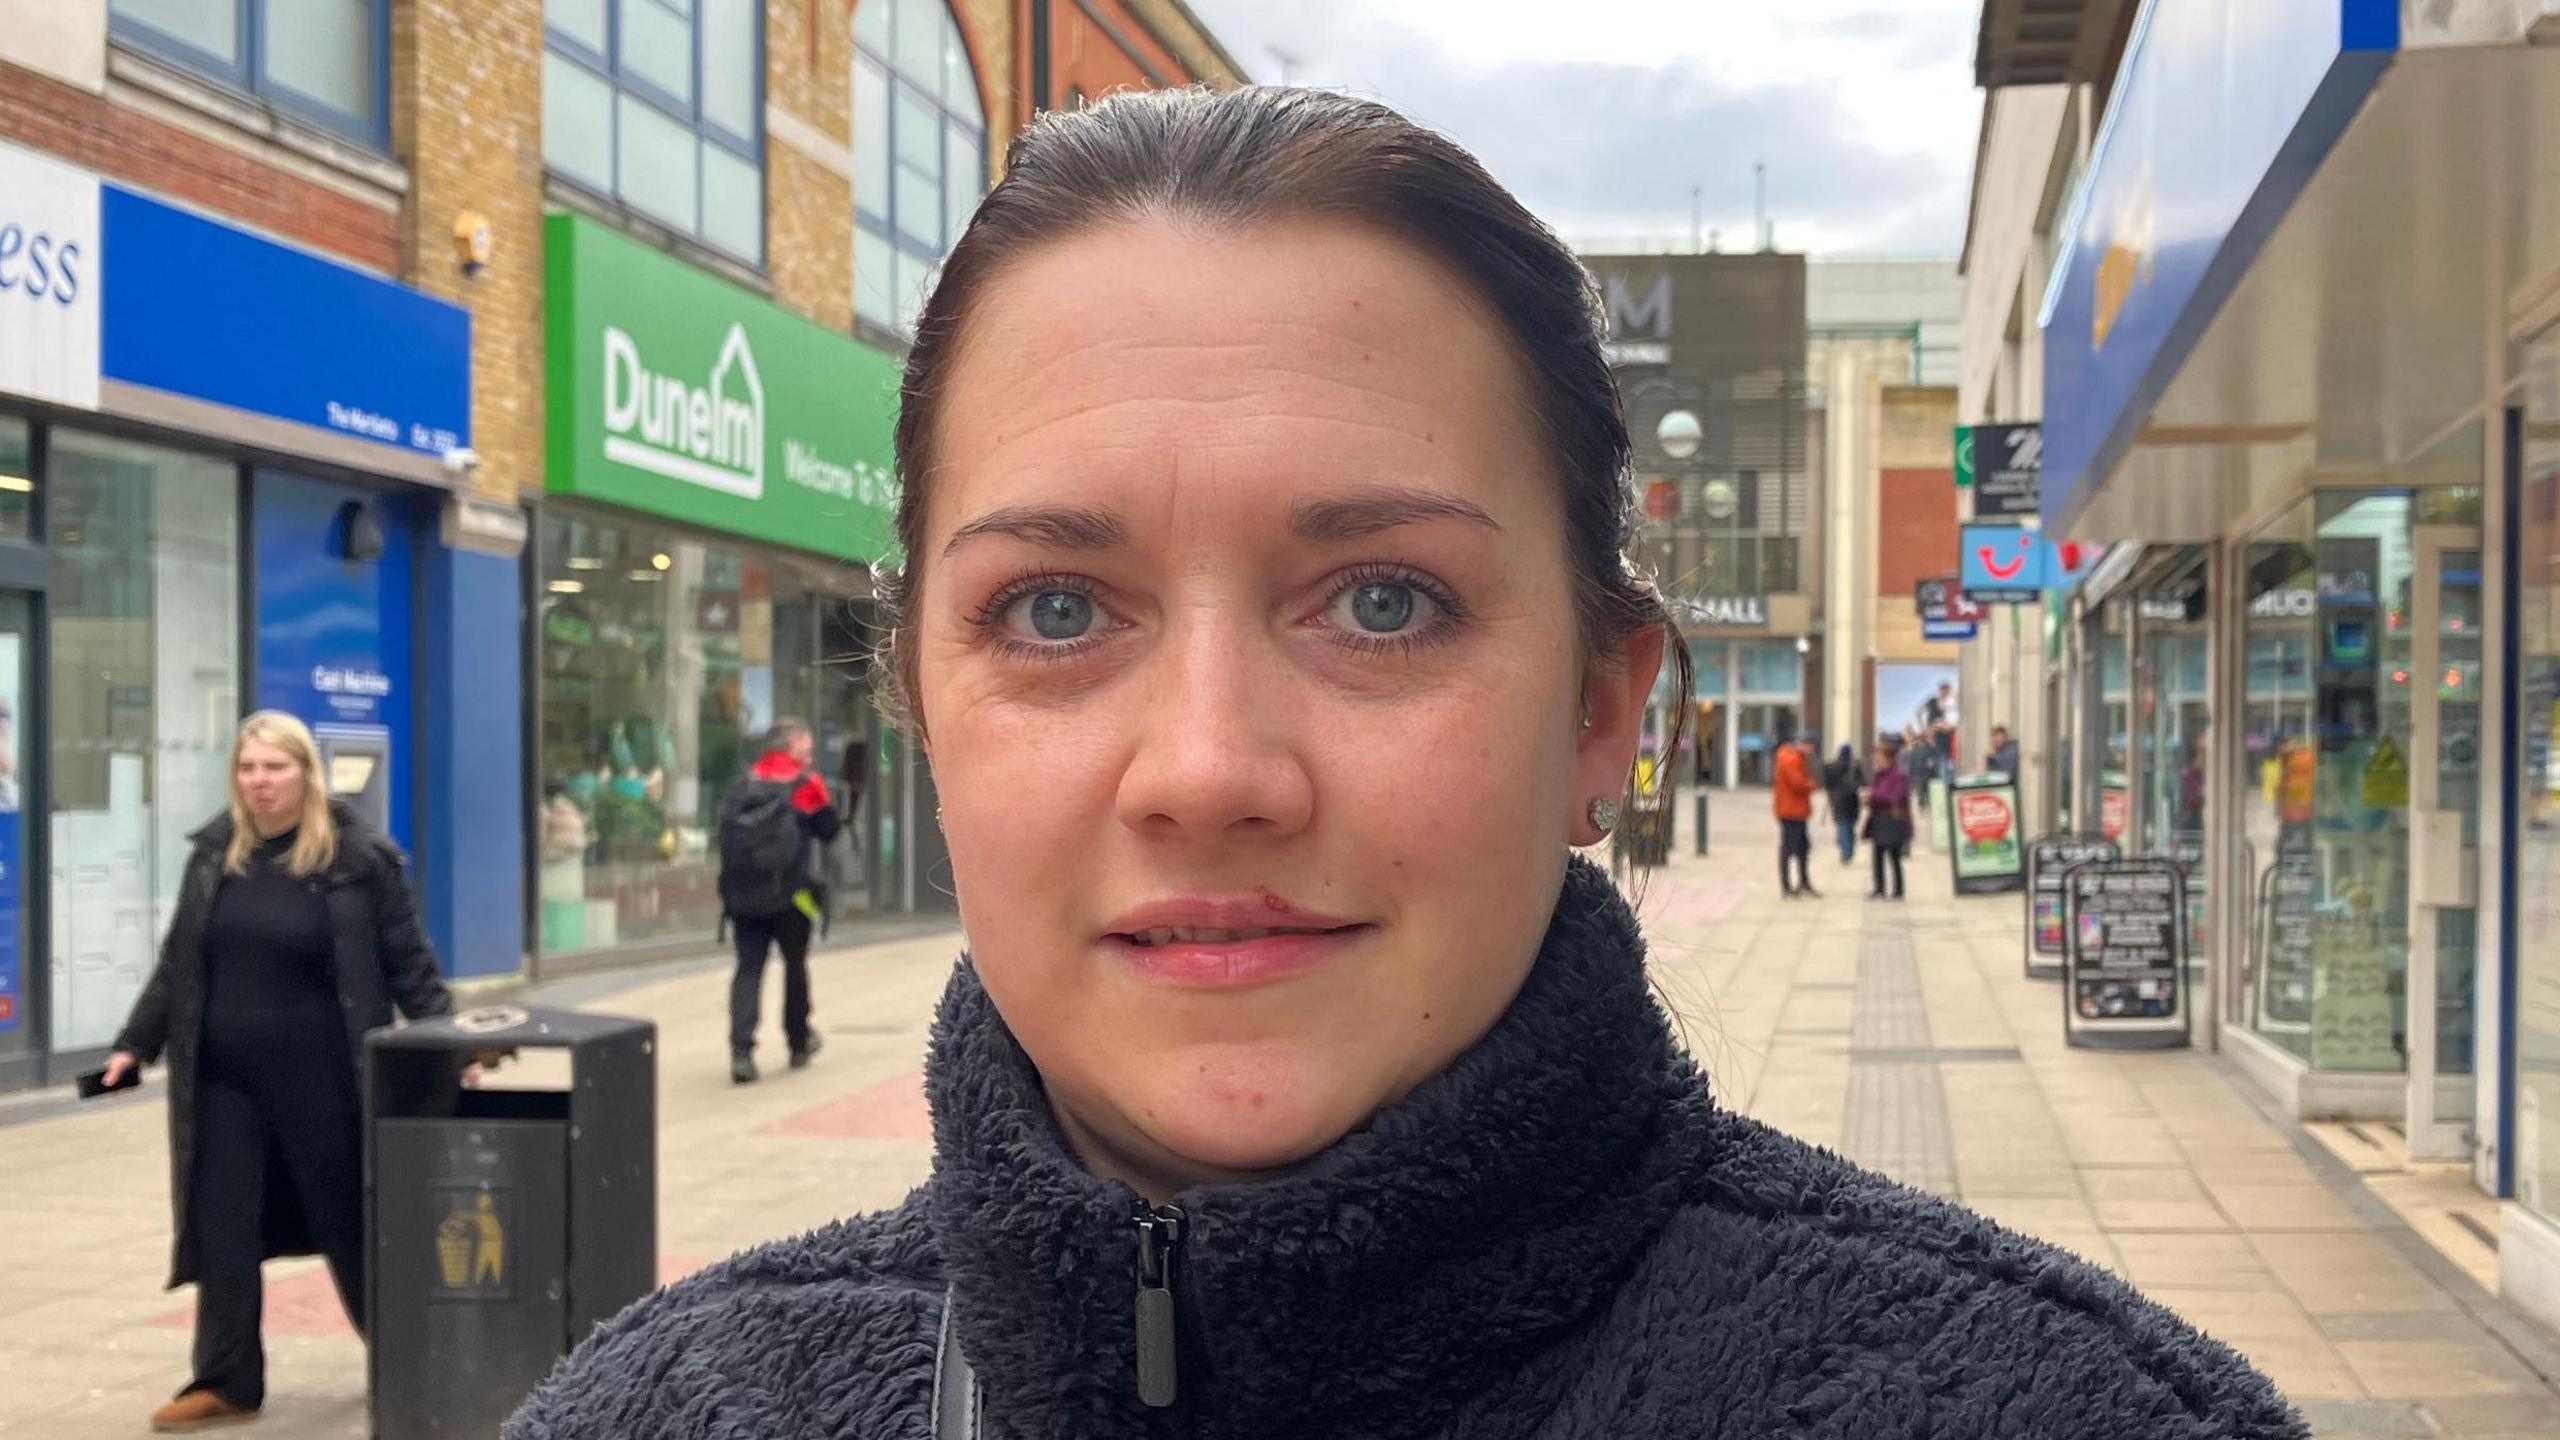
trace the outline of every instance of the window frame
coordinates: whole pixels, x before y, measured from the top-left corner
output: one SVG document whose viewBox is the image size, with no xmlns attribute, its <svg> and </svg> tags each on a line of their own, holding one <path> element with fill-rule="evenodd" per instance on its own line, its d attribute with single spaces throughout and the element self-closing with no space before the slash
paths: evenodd
<svg viewBox="0 0 2560 1440">
<path fill-rule="evenodd" d="M 236 39 L 241 61 L 228 61 L 127 14 L 109 0 L 110 36 L 118 45 L 167 64 L 253 102 L 278 115 L 385 154 L 390 150 L 391 0 L 362 0 L 370 14 L 372 114 L 360 115 L 271 78 L 266 69 L 267 9 L 272 0 L 239 0 Z"/>
<path fill-rule="evenodd" d="M 645 77 L 625 70 L 622 60 L 624 0 L 605 0 L 606 49 L 602 52 L 554 25 L 544 4 L 544 49 L 604 83 L 613 101 L 606 117 L 612 173 L 609 189 L 601 190 L 592 182 L 552 164 L 545 135 L 544 165 L 546 177 L 610 208 L 669 230 L 723 258 L 763 273 L 770 250 L 770 176 L 767 161 L 767 24 L 762 4 L 745 7 L 752 20 L 750 136 L 740 136 L 705 113 L 703 99 L 704 27 L 710 6 L 703 0 L 691 2 L 690 102 L 681 101 Z M 698 147 L 709 143 L 749 163 L 757 177 L 757 243 L 753 255 L 743 255 L 711 236 L 703 217 L 703 174 L 699 152 L 694 157 L 695 221 L 689 226 L 630 199 L 624 194 L 621 98 L 626 94 L 691 132 Z"/>
<path fill-rule="evenodd" d="M 856 31 L 849 79 L 858 88 L 865 64 L 876 67 L 888 88 L 882 110 L 887 130 L 880 146 L 890 173 L 880 183 L 887 210 L 870 209 L 862 198 L 864 179 L 856 170 L 852 215 L 857 231 L 866 230 L 888 246 L 893 272 L 887 285 L 893 313 L 884 317 L 864 313 L 863 283 L 857 273 L 853 287 L 856 323 L 905 338 L 909 335 L 894 267 L 900 258 L 922 265 L 929 274 L 947 259 L 957 227 L 950 212 L 950 142 L 954 132 L 973 137 L 976 168 L 972 206 L 987 194 L 990 126 L 975 55 L 968 47 L 967 34 L 950 0 L 936 0 L 946 31 L 961 44 L 978 117 L 974 127 L 937 91 L 931 93 L 894 61 L 898 43 L 895 0 L 858 0 L 864 4 L 889 5 L 887 54 L 874 52 Z M 935 122 L 935 168 L 932 178 L 935 203 L 943 209 L 941 232 L 947 239 L 931 251 L 911 241 L 899 228 L 900 214 L 896 191 L 901 170 L 912 171 L 900 158 L 900 102 L 903 96 L 932 112 Z M 853 113 L 860 116 L 860 99 L 852 98 Z M 855 150 L 858 158 L 862 143 L 857 136 Z"/>
</svg>

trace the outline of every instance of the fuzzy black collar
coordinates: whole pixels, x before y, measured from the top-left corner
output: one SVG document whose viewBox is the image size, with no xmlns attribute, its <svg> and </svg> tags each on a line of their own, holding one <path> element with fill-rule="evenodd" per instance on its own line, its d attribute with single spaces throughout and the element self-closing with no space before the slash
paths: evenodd
<svg viewBox="0 0 2560 1440">
<path fill-rule="evenodd" d="M 1637 922 L 1603 871 L 1576 857 L 1531 974 L 1504 1017 L 1451 1067 L 1283 1180 L 1196 1190 L 1177 1199 L 1190 1221 L 1180 1293 L 1182 1394 L 1176 1418 L 1206 1434 L 1245 1436 L 1430 1428 L 1587 1320 L 1623 1281 L 1707 1162 L 1710 1110 L 1704 1083 L 1648 992 Z M 942 1001 L 926 1072 L 937 1146 L 927 1208 L 955 1298 L 957 1329 L 1000 1429 L 1023 1434 L 1137 1434 L 1156 1418 L 1136 1398 L 1137 1194 L 1083 1171 L 1057 1128 L 1036 1072 L 965 962 Z"/>
</svg>

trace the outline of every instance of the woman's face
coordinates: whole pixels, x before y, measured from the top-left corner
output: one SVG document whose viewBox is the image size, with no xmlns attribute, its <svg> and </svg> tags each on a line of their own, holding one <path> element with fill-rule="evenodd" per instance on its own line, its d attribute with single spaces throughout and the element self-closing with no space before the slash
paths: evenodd
<svg viewBox="0 0 2560 1440">
<path fill-rule="evenodd" d="M 1662 639 L 1649 633 L 1620 664 L 1590 666 L 1577 632 L 1557 489 L 1513 355 L 1470 291 L 1416 251 L 1370 230 L 1319 221 L 1218 230 L 1134 221 L 1046 246 L 1019 259 L 978 299 L 944 397 L 919 555 L 917 689 L 967 935 L 980 974 L 1089 1164 L 1156 1192 L 1288 1166 L 1344 1135 L 1482 1036 L 1522 983 L 1557 895 L 1567 844 L 1596 841 L 1585 807 L 1621 788 Z"/>
<path fill-rule="evenodd" d="M 288 752 L 256 739 L 243 740 L 235 764 L 235 779 L 246 807 L 261 829 L 270 832 L 299 820 L 303 809 L 306 781 L 301 767 Z"/>
</svg>

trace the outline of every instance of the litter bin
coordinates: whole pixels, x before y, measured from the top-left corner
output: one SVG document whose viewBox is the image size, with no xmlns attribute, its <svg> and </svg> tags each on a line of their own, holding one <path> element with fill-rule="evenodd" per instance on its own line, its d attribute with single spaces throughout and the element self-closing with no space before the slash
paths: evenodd
<svg viewBox="0 0 2560 1440">
<path fill-rule="evenodd" d="M 498 1005 L 368 1036 L 366 1048 L 369 1391 L 373 1434 L 381 1440 L 495 1440 L 502 1422 L 576 1342 L 657 1284 L 654 1024 L 620 1017 Z M 475 1054 L 492 1051 L 565 1052 L 567 1083 L 562 1088 L 462 1087 L 459 1075 Z M 525 1070 L 560 1068 L 528 1058 Z"/>
<path fill-rule="evenodd" d="M 1637 795 L 1629 819 L 1629 862 L 1636 867 L 1658 867 L 1667 865 L 1673 838 L 1674 797 L 1667 790 L 1651 795 Z"/>
</svg>

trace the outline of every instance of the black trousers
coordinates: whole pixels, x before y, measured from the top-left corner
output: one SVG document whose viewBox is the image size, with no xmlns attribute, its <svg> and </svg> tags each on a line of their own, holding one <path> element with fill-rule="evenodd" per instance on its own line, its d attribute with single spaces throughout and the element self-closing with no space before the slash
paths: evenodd
<svg viewBox="0 0 2560 1440">
<path fill-rule="evenodd" d="M 1787 893 L 1792 894 L 1799 890 L 1812 891 L 1809 869 L 1811 846 L 1808 821 L 1800 819 L 1781 819 L 1781 846 L 1779 858 L 1779 870 L 1782 888 Z"/>
<path fill-rule="evenodd" d="M 1883 843 L 1879 842 L 1872 845 L 1873 857 L 1873 894 L 1887 895 L 1886 878 L 1888 862 L 1891 868 L 1891 895 L 1899 899 L 1904 893 L 1903 860 L 1907 842 Z"/>
<path fill-rule="evenodd" d="M 196 1086 L 197 1159 L 190 1212 L 199 1263 L 191 1390 L 210 1390 L 235 1404 L 257 1409 L 266 1395 L 262 1333 L 264 1217 L 269 1205 L 292 1199 L 326 1261 L 351 1322 L 361 1335 L 365 1326 L 365 1262 L 362 1217 L 361 1123 L 350 1074 L 334 1085 L 303 1085 L 286 1073 L 258 1082 L 208 1069 Z M 279 1180 L 292 1186 L 292 1197 L 269 1195 L 270 1185 Z"/>
<path fill-rule="evenodd" d="M 774 916 L 731 918 L 737 963 L 731 993 L 731 1045 L 733 1053 L 742 1054 L 753 1051 L 760 1020 L 760 1004 L 764 970 L 769 952 L 778 946 L 782 954 L 784 986 L 782 1024 L 786 1042 L 793 1052 L 805 1051 L 810 1034 L 810 987 L 807 961 L 813 926 L 805 915 L 795 910 Z"/>
</svg>

